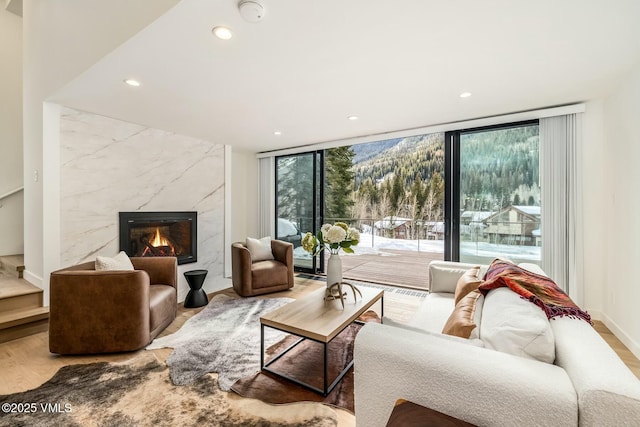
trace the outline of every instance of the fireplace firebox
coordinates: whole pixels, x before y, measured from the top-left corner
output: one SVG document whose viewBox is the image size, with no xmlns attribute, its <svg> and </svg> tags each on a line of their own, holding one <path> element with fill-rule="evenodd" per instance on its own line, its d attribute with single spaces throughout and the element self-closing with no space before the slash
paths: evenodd
<svg viewBox="0 0 640 427">
<path fill-rule="evenodd" d="M 124 251 L 131 257 L 160 256 L 176 256 L 178 264 L 192 263 L 197 261 L 197 212 L 119 212 L 120 234 L 120 250 Z"/>
</svg>

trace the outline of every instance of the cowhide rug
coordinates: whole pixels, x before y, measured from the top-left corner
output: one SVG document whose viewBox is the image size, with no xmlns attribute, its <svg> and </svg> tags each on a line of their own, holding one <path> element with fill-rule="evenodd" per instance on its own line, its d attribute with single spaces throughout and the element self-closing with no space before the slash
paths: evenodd
<svg viewBox="0 0 640 427">
<path fill-rule="evenodd" d="M 218 372 L 218 383 L 221 390 L 228 391 L 236 380 L 260 371 L 260 317 L 264 314 L 295 300 L 290 298 L 235 298 L 220 294 L 215 296 L 203 310 L 187 320 L 176 333 L 155 339 L 146 349 L 155 349 L 169 347 L 174 349 L 165 361 L 170 369 L 170 377 L 175 385 L 188 385 L 206 373 Z M 285 337 L 285 333 L 269 328 L 265 328 L 265 349 Z"/>
<path fill-rule="evenodd" d="M 269 405 L 257 400 L 237 398 L 232 394 L 220 391 L 214 375 L 204 375 L 187 386 L 174 386 L 169 379 L 168 368 L 163 364 L 158 362 L 152 353 L 145 352 L 133 359 L 120 363 L 110 363 L 104 362 L 63 367 L 48 381 L 38 388 L 26 392 L 0 396 L 0 426 L 31 426 L 35 427 L 54 426 L 223 426 L 231 427 L 262 426 L 284 427 L 289 426 L 337 426 L 337 415 L 330 407 L 312 403 L 299 403 L 288 405 Z M 23 405 L 18 412 L 17 404 L 35 403 L 34 411 L 26 413 Z M 43 409 L 40 405 L 52 404 Z M 11 413 L 10 408 L 15 408 L 16 412 Z"/>
</svg>

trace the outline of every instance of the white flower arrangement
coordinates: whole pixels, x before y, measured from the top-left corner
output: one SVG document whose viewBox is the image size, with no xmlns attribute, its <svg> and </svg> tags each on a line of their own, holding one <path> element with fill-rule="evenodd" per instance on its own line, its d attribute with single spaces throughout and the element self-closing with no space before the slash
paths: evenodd
<svg viewBox="0 0 640 427">
<path fill-rule="evenodd" d="M 303 249 L 315 256 L 323 250 L 328 249 L 333 254 L 338 254 L 341 248 L 347 253 L 354 253 L 352 246 L 356 246 L 359 243 L 360 235 L 358 230 L 350 227 L 344 222 L 337 222 L 334 224 L 324 224 L 315 236 L 310 232 L 306 233 L 302 240 L 302 245 Z"/>
</svg>

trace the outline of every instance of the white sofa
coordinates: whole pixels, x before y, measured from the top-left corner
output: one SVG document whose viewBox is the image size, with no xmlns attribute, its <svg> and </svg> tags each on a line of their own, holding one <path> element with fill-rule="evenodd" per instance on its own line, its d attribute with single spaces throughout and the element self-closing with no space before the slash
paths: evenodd
<svg viewBox="0 0 640 427">
<path fill-rule="evenodd" d="M 555 363 L 550 364 L 473 345 L 467 340 L 440 333 L 454 307 L 453 295 L 459 276 L 474 265 L 437 261 L 430 265 L 430 292 L 409 325 L 391 324 L 367 324 L 360 330 L 355 342 L 355 403 L 356 425 L 360 427 L 385 426 L 396 401 L 401 398 L 479 426 L 640 426 L 640 382 L 610 347 L 588 323 L 582 320 L 565 317 L 552 319 L 550 323 L 555 343 Z M 525 268 L 544 275 L 536 265 L 520 265 Z"/>
</svg>

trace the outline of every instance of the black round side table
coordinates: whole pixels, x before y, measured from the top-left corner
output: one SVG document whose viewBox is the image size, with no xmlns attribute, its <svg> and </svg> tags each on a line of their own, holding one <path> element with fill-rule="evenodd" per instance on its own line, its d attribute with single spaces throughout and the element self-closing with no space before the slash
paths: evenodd
<svg viewBox="0 0 640 427">
<path fill-rule="evenodd" d="M 209 270 L 202 269 L 200 270 L 193 270 L 185 272 L 184 275 L 188 283 L 190 290 L 185 298 L 184 305 L 185 308 L 197 308 L 208 304 L 208 298 L 205 292 L 202 288 L 205 278 Z"/>
</svg>

